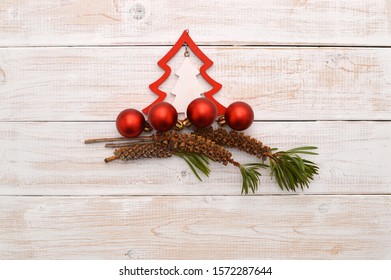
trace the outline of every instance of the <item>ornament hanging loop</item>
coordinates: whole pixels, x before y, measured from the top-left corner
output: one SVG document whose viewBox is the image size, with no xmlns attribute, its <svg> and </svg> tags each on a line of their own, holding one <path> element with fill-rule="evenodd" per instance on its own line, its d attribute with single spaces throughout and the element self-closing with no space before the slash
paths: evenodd
<svg viewBox="0 0 391 280">
<path fill-rule="evenodd" d="M 185 50 L 184 55 L 185 57 L 189 57 L 190 55 L 188 48 L 188 46 L 186 42 L 184 45 L 185 46 Z"/>
<path fill-rule="evenodd" d="M 184 56 L 187 57 L 191 56 L 190 55 L 188 48 L 188 44 L 186 42 L 184 43 L 185 49 Z M 189 29 L 184 30 L 188 33 L 189 33 Z"/>
</svg>

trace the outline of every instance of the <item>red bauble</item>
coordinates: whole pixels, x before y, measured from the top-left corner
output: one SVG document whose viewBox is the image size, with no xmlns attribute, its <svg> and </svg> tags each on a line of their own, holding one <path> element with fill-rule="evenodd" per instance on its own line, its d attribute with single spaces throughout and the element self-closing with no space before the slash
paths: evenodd
<svg viewBox="0 0 391 280">
<path fill-rule="evenodd" d="M 118 131 L 121 135 L 125 137 L 130 138 L 136 137 L 142 133 L 145 127 L 145 119 L 142 113 L 135 109 L 125 109 L 119 114 L 116 120 L 116 126 Z"/>
<path fill-rule="evenodd" d="M 151 107 L 148 113 L 148 121 L 151 126 L 156 130 L 162 132 L 167 131 L 173 128 L 176 124 L 178 116 L 176 109 L 170 104 L 166 102 L 160 102 L 158 103 L 157 103 Z"/>
<path fill-rule="evenodd" d="M 235 130 L 239 131 L 244 130 L 250 127 L 253 122 L 254 118 L 254 113 L 252 109 L 247 103 L 243 102 L 233 102 L 227 109 L 224 116 L 225 116 L 225 120 L 229 127 L 230 127 Z"/>
<path fill-rule="evenodd" d="M 187 110 L 187 117 L 192 124 L 196 127 L 200 128 L 204 128 L 209 126 L 213 124 L 213 123 L 217 117 L 217 109 L 214 103 L 210 100 L 206 98 L 196 98 L 198 99 L 195 99 L 188 105 Z"/>
</svg>

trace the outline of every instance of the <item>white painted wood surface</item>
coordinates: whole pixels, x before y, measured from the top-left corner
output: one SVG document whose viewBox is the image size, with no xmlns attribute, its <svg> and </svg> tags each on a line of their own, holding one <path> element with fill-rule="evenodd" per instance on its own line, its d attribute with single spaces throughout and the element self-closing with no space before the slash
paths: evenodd
<svg viewBox="0 0 391 280">
<path fill-rule="evenodd" d="M 0 258 L 68 259 L 72 258 L 81 259 L 101 258 L 110 259 L 209 259 L 213 258 L 226 259 L 244 258 L 249 259 L 380 259 L 391 257 L 391 237 L 390 233 L 391 221 L 391 196 L 323 196 L 232 196 L 178 197 L 167 196 L 159 197 L 134 196 L 130 197 L 44 197 L 0 197 L 0 204 L 4 209 L 0 214 L 1 229 Z"/>
<path fill-rule="evenodd" d="M 390 21 L 391 3 L 387 0 L 319 0 L 315 1 L 299 0 L 247 0 L 241 1 L 233 0 L 217 1 L 201 0 L 193 1 L 171 0 L 162 1 L 148 0 L 102 0 L 93 2 L 84 0 L 63 0 L 59 1 L 47 0 L 2 0 L 0 4 L 0 46 L 41 46 L 96 45 L 173 44 L 184 29 L 189 28 L 194 40 L 200 44 L 217 44 L 240 45 L 266 44 L 353 45 L 390 45 L 391 41 Z"/>
<path fill-rule="evenodd" d="M 339 0 L 306 1 L 296 0 L 197 1 L 110 0 L 96 1 L 2 0 L 0 7 L 0 259 L 149 259 L 153 258 L 166 259 L 263 259 L 391 259 L 391 178 L 389 174 L 391 153 L 391 3 L 387 0 Z M 207 72 L 224 86 L 215 97 L 225 105 L 242 99 L 253 105 L 257 121 L 248 132 L 272 146 L 285 149 L 303 145 L 318 145 L 320 156 L 310 158 L 320 164 L 320 172 L 308 191 L 293 193 L 281 192 L 265 173 L 257 195 L 240 196 L 240 176 L 235 168 L 212 164 L 212 175 L 200 184 L 180 159 L 142 160 L 137 162 L 104 164 L 102 159 L 112 153 L 100 145 L 88 146 L 81 143 L 82 139 L 117 135 L 113 121 L 118 113 L 126 107 L 143 108 L 156 98 L 147 86 L 161 76 L 162 71 L 156 64 L 187 27 L 191 35 L 204 51 L 216 64 Z M 169 93 L 177 78 L 173 76 L 161 86 Z M 235 151 L 234 156 L 243 163 L 256 160 Z M 180 55 L 169 63 L 176 70 L 184 58 Z"/>
<path fill-rule="evenodd" d="M 258 48 L 205 47 L 201 49 L 215 62 L 207 73 L 224 86 L 214 97 L 225 105 L 235 101 L 243 100 L 251 103 L 255 111 L 255 118 L 259 120 L 391 120 L 391 50 L 386 48 Z M 147 87 L 162 75 L 163 71 L 156 63 L 168 51 L 169 47 L 123 47 L 118 48 L 14 48 L 0 49 L 0 116 L 0 120 L 15 121 L 38 120 L 65 121 L 114 121 L 119 111 L 129 107 L 143 109 L 157 98 Z M 178 78 L 172 75 L 160 88 L 169 94 Z M 170 64 L 176 70 L 183 61 L 183 55 L 178 55 Z M 174 98 L 170 93 L 167 100 L 171 102 Z"/>
</svg>

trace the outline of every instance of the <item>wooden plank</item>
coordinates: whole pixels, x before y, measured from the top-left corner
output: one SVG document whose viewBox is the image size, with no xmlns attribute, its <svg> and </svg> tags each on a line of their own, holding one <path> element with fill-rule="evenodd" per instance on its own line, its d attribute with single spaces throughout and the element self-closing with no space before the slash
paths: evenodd
<svg viewBox="0 0 391 280">
<path fill-rule="evenodd" d="M 389 259 L 391 255 L 391 196 L 293 196 L 287 197 L 275 196 L 253 197 L 70 197 L 1 197 L 0 226 L 0 259 L 205 259 Z"/>
<path fill-rule="evenodd" d="M 332 0 L 312 1 L 282 0 L 277 1 L 257 0 L 236 1 L 232 0 L 211 2 L 207 0 L 190 1 L 170 0 L 164 1 L 142 0 L 138 1 L 128 0 L 120 0 L 88 1 L 84 0 L 66 1 L 37 0 L 33 1 L 19 0 L 2 0 L 0 4 L 0 46 L 58 46 L 77 45 L 172 44 L 184 29 L 189 28 L 195 40 L 201 44 L 265 44 L 356 45 L 391 45 L 390 20 L 391 3 L 386 0 L 344 0 L 336 1 Z"/>
<path fill-rule="evenodd" d="M 243 100 L 252 104 L 257 120 L 391 120 L 391 49 L 307 48 L 259 48 L 203 47 L 206 54 L 215 61 L 215 65 L 207 72 L 216 80 L 223 84 L 223 89 L 214 96 L 225 105 L 238 100 Z M 155 63 L 168 51 L 168 47 L 131 48 L 68 48 L 0 49 L 0 120 L 14 121 L 37 120 L 65 121 L 74 120 L 114 120 L 119 112 L 128 107 L 143 109 L 157 97 L 148 89 L 148 85 L 160 77 L 164 73 Z M 160 87 L 168 93 L 174 86 L 177 78 L 174 74 Z M 184 58 L 179 54 L 171 63 L 172 69 L 178 69 Z M 173 95 L 169 94 L 167 101 L 173 101 Z M 200 64 L 192 55 L 193 62 Z"/>
<path fill-rule="evenodd" d="M 104 148 L 102 144 L 90 145 L 81 144 L 80 140 L 95 137 L 118 136 L 114 123 L 75 123 L 37 122 L 35 123 L 0 123 L 0 153 L 2 160 L 0 167 L 0 195 L 122 195 L 126 194 L 145 195 L 239 195 L 241 188 L 241 176 L 237 167 L 211 163 L 212 174 L 202 182 L 198 181 L 184 162 L 180 158 L 160 159 L 146 159 L 137 161 L 104 163 L 103 158 L 110 156 L 113 150 Z M 255 124 L 249 129 L 248 134 L 263 140 L 265 144 L 285 149 L 306 145 L 315 145 L 319 147 L 319 156 L 308 157 L 320 165 L 320 174 L 312 184 L 310 189 L 298 194 L 390 194 L 391 177 L 389 176 L 391 152 L 391 122 L 261 122 Z M 269 171 L 264 171 L 258 194 L 290 194 L 280 190 L 274 181 L 267 175 Z M 258 159 L 233 151 L 235 159 L 243 163 L 254 162 Z"/>
</svg>

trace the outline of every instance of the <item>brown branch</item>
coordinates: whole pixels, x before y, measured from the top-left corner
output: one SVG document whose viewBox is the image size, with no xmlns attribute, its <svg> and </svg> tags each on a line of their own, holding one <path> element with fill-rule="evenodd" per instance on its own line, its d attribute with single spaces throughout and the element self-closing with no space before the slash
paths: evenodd
<svg viewBox="0 0 391 280">
<path fill-rule="evenodd" d="M 119 157 L 115 155 L 104 159 L 105 163 L 106 163 L 119 159 Z"/>
<path fill-rule="evenodd" d="M 104 146 L 107 148 L 120 148 L 127 147 L 138 144 L 143 144 L 154 143 L 154 142 L 149 140 L 142 141 L 143 140 L 139 141 L 132 142 L 114 143 L 108 143 Z"/>
<path fill-rule="evenodd" d="M 231 158 L 227 160 L 229 161 L 228 162 L 232 164 L 237 167 L 240 167 L 241 166 L 240 163 L 237 162 Z"/>
<path fill-rule="evenodd" d="M 87 144 L 97 143 L 108 142 L 128 141 L 133 140 L 130 138 L 120 137 L 116 138 L 102 138 L 90 139 L 84 140 L 84 143 Z M 153 136 L 139 136 L 136 138 L 132 138 L 135 140 L 145 139 L 149 139 Z"/>
</svg>

